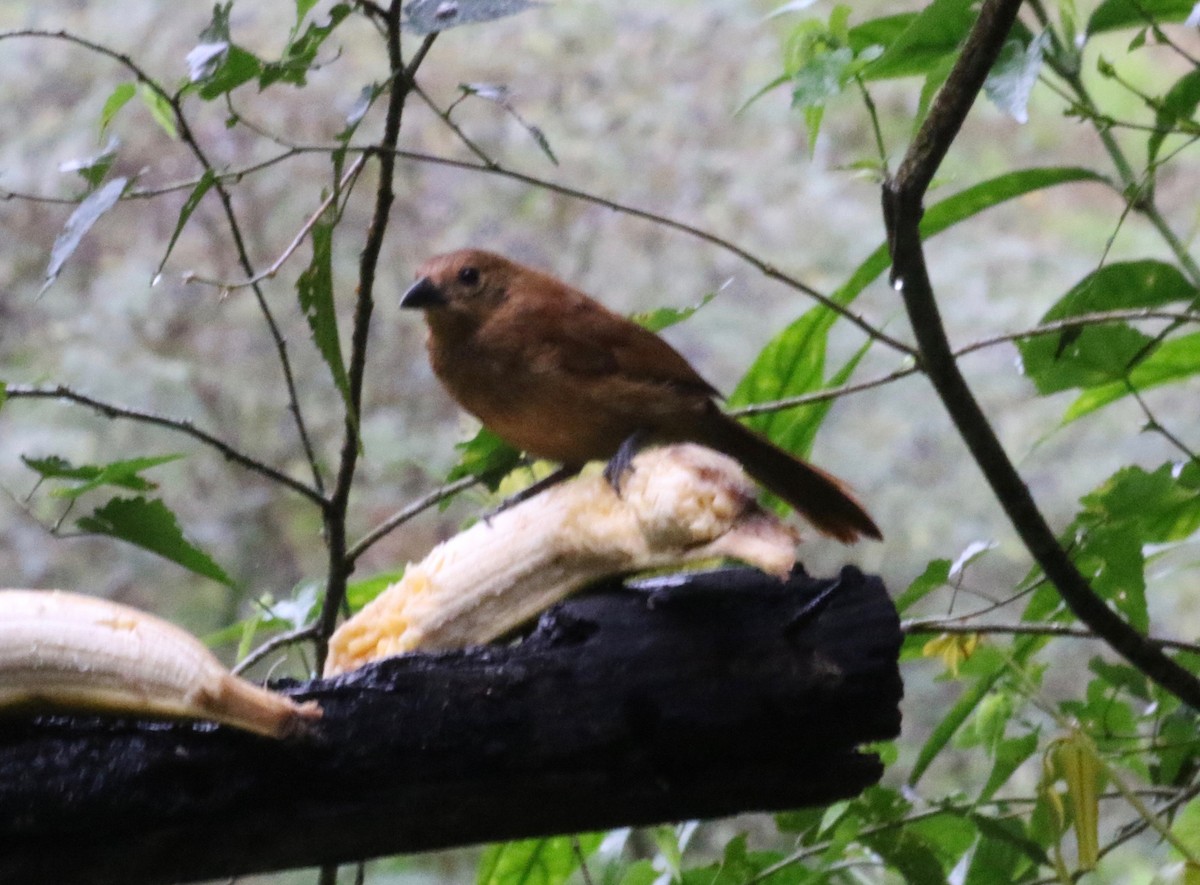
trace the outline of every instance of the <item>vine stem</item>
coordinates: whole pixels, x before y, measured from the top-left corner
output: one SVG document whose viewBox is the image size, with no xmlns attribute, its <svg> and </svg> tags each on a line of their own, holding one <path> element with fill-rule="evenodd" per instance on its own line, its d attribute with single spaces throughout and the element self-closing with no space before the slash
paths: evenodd
<svg viewBox="0 0 1200 885">
<path fill-rule="evenodd" d="M 922 365 L 949 415 L 1024 544 L 1067 605 L 1084 624 L 1152 680 L 1195 709 L 1200 710 L 1200 680 L 1130 626 L 1100 598 L 1061 547 L 963 377 L 949 343 L 928 274 L 919 229 L 924 196 L 935 173 L 957 135 L 1015 21 L 1022 0 L 985 0 L 976 22 L 955 65 L 896 173 L 883 187 L 883 211 L 893 263 L 892 280 L 901 296 L 917 341 Z"/>
</svg>

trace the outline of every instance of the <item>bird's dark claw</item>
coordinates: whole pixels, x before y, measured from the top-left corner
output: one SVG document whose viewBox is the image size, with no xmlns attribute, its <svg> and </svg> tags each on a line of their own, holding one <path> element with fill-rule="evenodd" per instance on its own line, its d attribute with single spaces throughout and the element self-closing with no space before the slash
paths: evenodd
<svg viewBox="0 0 1200 885">
<path fill-rule="evenodd" d="M 640 450 L 645 440 L 645 433 L 641 431 L 636 431 L 625 439 L 604 468 L 603 475 L 618 496 L 621 492 L 621 483 L 625 473 L 631 469 L 633 459 Z"/>
</svg>

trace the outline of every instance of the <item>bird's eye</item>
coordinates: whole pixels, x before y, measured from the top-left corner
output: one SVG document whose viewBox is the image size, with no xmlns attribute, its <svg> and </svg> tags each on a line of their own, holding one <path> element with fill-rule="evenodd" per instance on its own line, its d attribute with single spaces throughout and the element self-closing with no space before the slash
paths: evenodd
<svg viewBox="0 0 1200 885">
<path fill-rule="evenodd" d="M 469 286 L 474 286 L 480 281 L 480 273 L 478 269 L 472 266 L 468 266 L 460 269 L 457 275 L 458 280 L 463 284 Z"/>
</svg>

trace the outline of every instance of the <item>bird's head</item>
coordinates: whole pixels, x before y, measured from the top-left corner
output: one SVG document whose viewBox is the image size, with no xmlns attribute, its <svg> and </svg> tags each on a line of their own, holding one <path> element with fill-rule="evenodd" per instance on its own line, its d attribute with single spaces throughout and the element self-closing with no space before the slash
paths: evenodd
<svg viewBox="0 0 1200 885">
<path fill-rule="evenodd" d="M 426 310 L 431 319 L 436 316 L 454 317 L 463 320 L 481 320 L 506 298 L 510 282 L 517 266 L 500 255 L 481 250 L 464 249 L 429 258 L 417 271 L 416 280 L 399 300 L 400 307 Z"/>
</svg>

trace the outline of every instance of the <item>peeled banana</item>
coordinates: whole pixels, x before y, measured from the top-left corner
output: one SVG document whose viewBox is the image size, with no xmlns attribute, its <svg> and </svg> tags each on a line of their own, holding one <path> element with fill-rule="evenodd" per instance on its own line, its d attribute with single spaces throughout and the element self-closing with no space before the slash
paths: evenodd
<svg viewBox="0 0 1200 885">
<path fill-rule="evenodd" d="M 325 674 L 330 675 L 353 669 L 375 659 L 415 650 L 451 649 L 488 641 L 504 634 L 581 587 L 603 577 L 721 557 L 740 559 L 782 578 L 793 566 L 797 535 L 755 502 L 755 488 L 734 459 L 692 443 L 649 449 L 636 456 L 618 494 L 601 474 L 585 475 L 553 487 L 444 541 L 333 634 Z"/>
<path fill-rule="evenodd" d="M 154 717 L 210 720 L 272 738 L 282 738 L 303 730 L 304 724 L 320 717 L 322 711 L 315 702 L 300 703 L 232 675 L 198 639 L 178 627 L 142 611 L 109 601 L 67 591 L 0 590 L 0 710 L 85 710 Z"/>
</svg>

